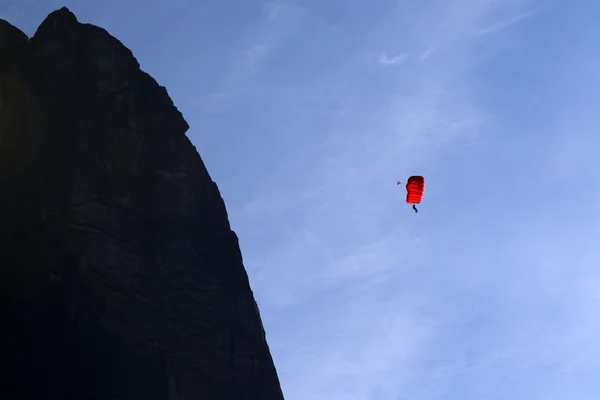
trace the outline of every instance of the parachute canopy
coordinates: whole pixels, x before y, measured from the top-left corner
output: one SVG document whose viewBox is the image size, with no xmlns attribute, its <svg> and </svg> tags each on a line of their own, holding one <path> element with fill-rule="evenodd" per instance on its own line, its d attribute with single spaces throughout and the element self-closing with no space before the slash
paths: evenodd
<svg viewBox="0 0 600 400">
<path fill-rule="evenodd" d="M 425 179 L 421 176 L 411 176 L 408 180 L 406 186 L 407 194 L 406 199 L 406 203 L 411 204 L 420 204 L 424 193 L 425 183 Z"/>
</svg>

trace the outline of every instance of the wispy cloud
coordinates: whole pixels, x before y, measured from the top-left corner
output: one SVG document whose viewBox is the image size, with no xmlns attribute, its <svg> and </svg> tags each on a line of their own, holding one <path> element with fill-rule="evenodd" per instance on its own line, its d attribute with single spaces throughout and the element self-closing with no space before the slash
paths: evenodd
<svg viewBox="0 0 600 400">
<path fill-rule="evenodd" d="M 389 59 L 386 53 L 382 53 L 379 57 L 379 61 L 382 65 L 386 66 L 395 65 L 400 65 L 404 63 L 408 57 L 408 54 L 405 53 L 399 54 Z"/>
<path fill-rule="evenodd" d="M 537 14 L 545 8 L 537 8 L 514 16 L 513 16 L 491 25 L 485 28 L 477 30 L 473 33 L 476 35 L 483 35 L 493 33 L 501 30 L 506 29 L 516 24 Z"/>
<path fill-rule="evenodd" d="M 244 69 L 250 74 L 256 73 L 260 65 L 261 61 L 267 54 L 269 49 L 268 44 L 261 43 L 253 45 L 253 46 L 242 51 L 242 58 L 239 62 L 244 65 Z"/>
<path fill-rule="evenodd" d="M 291 2 L 271 2 L 266 5 L 264 9 L 266 13 L 269 20 L 278 20 L 284 18 L 297 11 L 298 7 Z"/>
<path fill-rule="evenodd" d="M 425 61 L 434 51 L 434 47 L 429 47 L 420 54 L 419 59 L 421 63 L 425 62 Z"/>
<path fill-rule="evenodd" d="M 435 327 L 431 322 L 421 316 L 404 312 L 405 306 L 395 299 L 377 299 L 361 296 L 357 296 L 342 307 L 325 298 L 321 303 L 320 311 L 315 318 L 301 318 L 299 322 L 307 325 L 303 330 L 304 338 L 297 337 L 296 341 L 310 344 L 293 352 L 280 364 L 280 368 L 294 370 L 295 374 L 288 379 L 288 386 L 294 389 L 287 392 L 287 396 L 294 399 L 303 399 L 308 398 L 317 400 L 344 399 L 356 400 L 397 398 L 398 389 L 406 388 L 411 379 L 419 372 L 419 361 L 427 352 L 427 344 L 435 335 Z"/>
</svg>

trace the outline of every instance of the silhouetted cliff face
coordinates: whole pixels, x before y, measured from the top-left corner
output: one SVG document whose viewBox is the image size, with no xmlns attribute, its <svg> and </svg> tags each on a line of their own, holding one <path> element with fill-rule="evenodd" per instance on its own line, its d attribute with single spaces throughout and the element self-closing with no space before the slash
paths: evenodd
<svg viewBox="0 0 600 400">
<path fill-rule="evenodd" d="M 66 8 L 50 13 L 31 40 L 13 26 L 0 19 L 0 278 L 1 286 L 0 355 L 0 398 L 17 399 L 207 399 L 283 399 L 258 312 L 243 264 L 236 235 L 230 228 L 224 202 L 196 150 L 184 134 L 189 127 L 163 88 L 141 69 L 131 52 L 103 29 L 80 22 Z"/>
</svg>

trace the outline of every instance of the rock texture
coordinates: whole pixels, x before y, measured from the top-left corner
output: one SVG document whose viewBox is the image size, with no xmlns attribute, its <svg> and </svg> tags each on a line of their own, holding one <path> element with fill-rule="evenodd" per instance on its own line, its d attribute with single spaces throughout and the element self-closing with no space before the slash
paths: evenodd
<svg viewBox="0 0 600 400">
<path fill-rule="evenodd" d="M 50 14 L 31 39 L 6 21 L 0 20 L 0 296 L 0 396 L 4 399 L 97 399 L 116 400 L 139 399 L 267 400 L 283 398 L 258 311 L 243 264 L 236 234 L 231 230 L 223 200 L 194 147 L 185 135 L 188 125 L 163 88 L 142 70 L 130 51 L 102 28 L 82 23 L 65 7 Z"/>
</svg>

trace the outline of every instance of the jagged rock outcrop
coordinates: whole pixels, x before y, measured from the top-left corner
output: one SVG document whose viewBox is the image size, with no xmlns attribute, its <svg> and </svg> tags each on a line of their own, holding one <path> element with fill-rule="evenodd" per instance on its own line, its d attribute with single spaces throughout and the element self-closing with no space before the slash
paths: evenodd
<svg viewBox="0 0 600 400">
<path fill-rule="evenodd" d="M 0 396 L 4 399 L 85 399 L 126 400 L 130 399 L 267 400 L 283 398 L 258 311 L 243 265 L 236 234 L 231 230 L 223 200 L 194 147 L 185 135 L 188 125 L 167 94 L 140 66 L 130 51 L 102 28 L 78 22 L 70 10 L 63 8 L 50 14 L 31 39 L 6 21 L 0 20 L 0 307 Z"/>
</svg>

